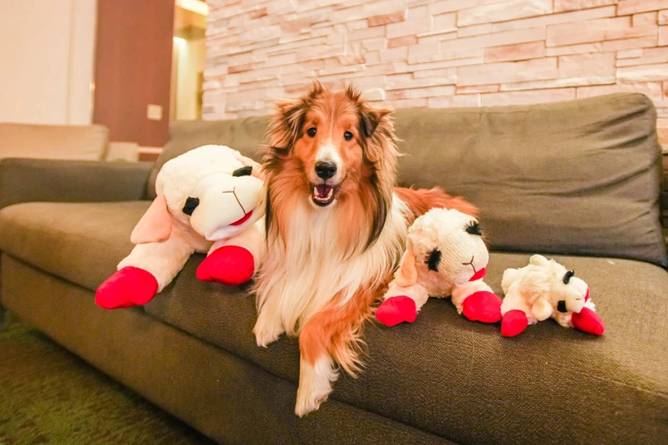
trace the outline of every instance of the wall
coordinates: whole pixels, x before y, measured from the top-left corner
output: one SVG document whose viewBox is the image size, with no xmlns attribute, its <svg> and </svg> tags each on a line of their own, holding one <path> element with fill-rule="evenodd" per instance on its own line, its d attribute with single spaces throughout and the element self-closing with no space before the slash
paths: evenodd
<svg viewBox="0 0 668 445">
<path fill-rule="evenodd" d="M 268 113 L 275 98 L 298 96 L 313 78 L 336 85 L 348 79 L 359 86 L 370 99 L 385 101 L 397 107 L 440 107 L 512 104 L 564 100 L 621 91 L 640 91 L 652 98 L 659 109 L 660 140 L 668 145 L 668 0 L 495 0 L 388 1 L 384 0 L 351 1 L 309 0 L 299 2 L 271 1 L 210 0 L 204 92 L 204 115 L 207 120 Z"/>
<path fill-rule="evenodd" d="M 51 124 L 86 124 L 91 122 L 92 98 L 91 90 L 95 34 L 96 2 L 92 0 L 63 0 L 55 1 L 33 0 L 0 0 L 0 58 L 2 65 L 0 72 L 0 121 Z"/>
<path fill-rule="evenodd" d="M 98 0 L 98 20 L 96 53 L 94 122 L 103 124 L 110 128 L 111 141 L 135 142 L 143 146 L 162 146 L 168 137 L 170 90 L 174 4 L 174 0 Z M 161 119 L 154 120 L 147 117 L 147 108 L 150 103 L 162 107 Z"/>
</svg>

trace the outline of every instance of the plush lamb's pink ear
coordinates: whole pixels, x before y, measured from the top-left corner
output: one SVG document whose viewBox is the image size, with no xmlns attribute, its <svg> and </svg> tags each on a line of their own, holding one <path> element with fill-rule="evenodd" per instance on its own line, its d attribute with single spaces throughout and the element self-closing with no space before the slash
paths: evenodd
<svg viewBox="0 0 668 445">
<path fill-rule="evenodd" d="M 406 251 L 403 256 L 398 269 L 395 275 L 396 284 L 403 287 L 408 287 L 417 283 L 417 274 L 415 254 L 410 246 L 408 246 Z"/>
<path fill-rule="evenodd" d="M 162 196 L 157 196 L 140 220 L 134 228 L 131 234 L 131 242 L 134 244 L 140 244 L 164 241 L 170 237 L 172 229 L 172 225 L 171 216 L 169 212 L 165 198 Z"/>
</svg>

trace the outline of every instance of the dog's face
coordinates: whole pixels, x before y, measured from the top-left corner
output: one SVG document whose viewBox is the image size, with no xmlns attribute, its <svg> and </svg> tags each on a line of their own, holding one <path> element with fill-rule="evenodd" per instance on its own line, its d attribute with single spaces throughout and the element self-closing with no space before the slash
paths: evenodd
<svg viewBox="0 0 668 445">
<path fill-rule="evenodd" d="M 369 175 L 363 161 L 363 150 L 360 144 L 359 117 L 356 105 L 344 92 L 334 93 L 323 93 L 319 95 L 305 115 L 303 130 L 294 147 L 294 156 L 300 160 L 303 165 L 305 178 L 308 182 L 312 202 L 319 207 L 326 207 L 334 203 L 339 193 L 346 192 L 346 182 L 358 180 L 361 174 Z"/>
<path fill-rule="evenodd" d="M 371 141 L 381 124 L 386 122 L 392 130 L 388 116 L 389 110 L 371 108 L 360 97 L 360 93 L 350 88 L 335 92 L 329 91 L 316 82 L 308 94 L 295 101 L 289 101 L 278 104 L 278 111 L 270 130 L 270 144 L 275 156 L 274 161 L 291 161 L 302 175 L 301 188 L 315 208 L 332 207 L 337 201 L 354 192 L 358 183 L 377 174 L 381 147 Z"/>
</svg>

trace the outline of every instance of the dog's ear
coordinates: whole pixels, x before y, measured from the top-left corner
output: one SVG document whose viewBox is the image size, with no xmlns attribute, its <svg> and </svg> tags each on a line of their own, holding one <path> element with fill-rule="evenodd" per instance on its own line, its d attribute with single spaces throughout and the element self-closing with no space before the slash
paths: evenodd
<svg viewBox="0 0 668 445">
<path fill-rule="evenodd" d="M 360 132 L 365 138 L 370 138 L 384 119 L 389 116 L 392 111 L 393 110 L 381 108 L 383 109 L 368 108 L 370 109 L 360 111 Z"/>
<path fill-rule="evenodd" d="M 324 92 L 324 88 L 320 82 L 314 81 L 306 95 L 299 99 L 293 100 L 284 100 L 277 103 L 275 112 L 268 130 L 268 136 L 270 148 L 276 151 L 280 154 L 284 154 L 288 152 L 294 144 L 302 131 L 306 114 L 312 102 Z"/>
<path fill-rule="evenodd" d="M 166 199 L 162 196 L 157 196 L 144 214 L 131 233 L 131 242 L 134 244 L 141 244 L 165 241 L 170 237 L 172 229 L 172 220 L 168 209 Z"/>
<path fill-rule="evenodd" d="M 303 126 L 307 108 L 304 100 L 285 100 L 277 103 L 275 112 L 268 130 L 268 140 L 271 149 L 281 154 L 285 154 L 289 151 L 296 141 L 300 134 Z"/>
<path fill-rule="evenodd" d="M 399 268 L 395 274 L 396 284 L 402 287 L 408 287 L 417 283 L 417 277 L 416 258 L 412 247 L 408 245 L 400 263 Z"/>
</svg>

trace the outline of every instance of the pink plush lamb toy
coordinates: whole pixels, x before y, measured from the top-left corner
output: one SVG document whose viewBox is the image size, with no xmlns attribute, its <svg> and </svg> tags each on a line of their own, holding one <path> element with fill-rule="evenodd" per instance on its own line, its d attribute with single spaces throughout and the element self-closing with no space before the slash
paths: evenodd
<svg viewBox="0 0 668 445">
<path fill-rule="evenodd" d="M 604 334 L 605 328 L 602 320 L 595 310 L 595 306 L 591 299 L 588 285 L 570 270 L 553 260 L 540 255 L 532 255 L 528 265 L 521 268 L 505 270 L 502 279 L 502 287 L 505 294 L 501 307 L 502 319 L 501 334 L 509 338 L 524 332 L 529 324 L 534 324 L 552 317 L 563 327 L 572 327 L 583 332 L 599 336 Z"/>
<path fill-rule="evenodd" d="M 432 209 L 415 220 L 409 229 L 407 239 L 407 246 L 399 268 L 392 281 L 382 303 L 375 312 L 376 320 L 387 326 L 394 326 L 403 322 L 411 323 L 415 321 L 418 313 L 430 296 L 443 298 L 450 296 L 458 312 L 471 321 L 490 323 L 498 322 L 501 318 L 500 308 L 501 300 L 484 281 L 489 254 L 481 235 L 480 227 L 476 218 L 453 209 Z"/>
<path fill-rule="evenodd" d="M 99 286 L 96 293 L 96 303 L 103 308 L 112 309 L 146 304 L 159 292 L 171 282 L 194 252 L 209 252 L 196 271 L 197 278 L 204 281 L 215 281 L 230 285 L 239 285 L 251 279 L 263 252 L 264 228 L 263 182 L 259 164 L 226 146 L 207 145 L 193 149 L 166 162 L 156 177 L 156 198 L 131 233 L 131 240 L 135 246 L 131 253 L 118 264 L 116 272 Z"/>
</svg>

